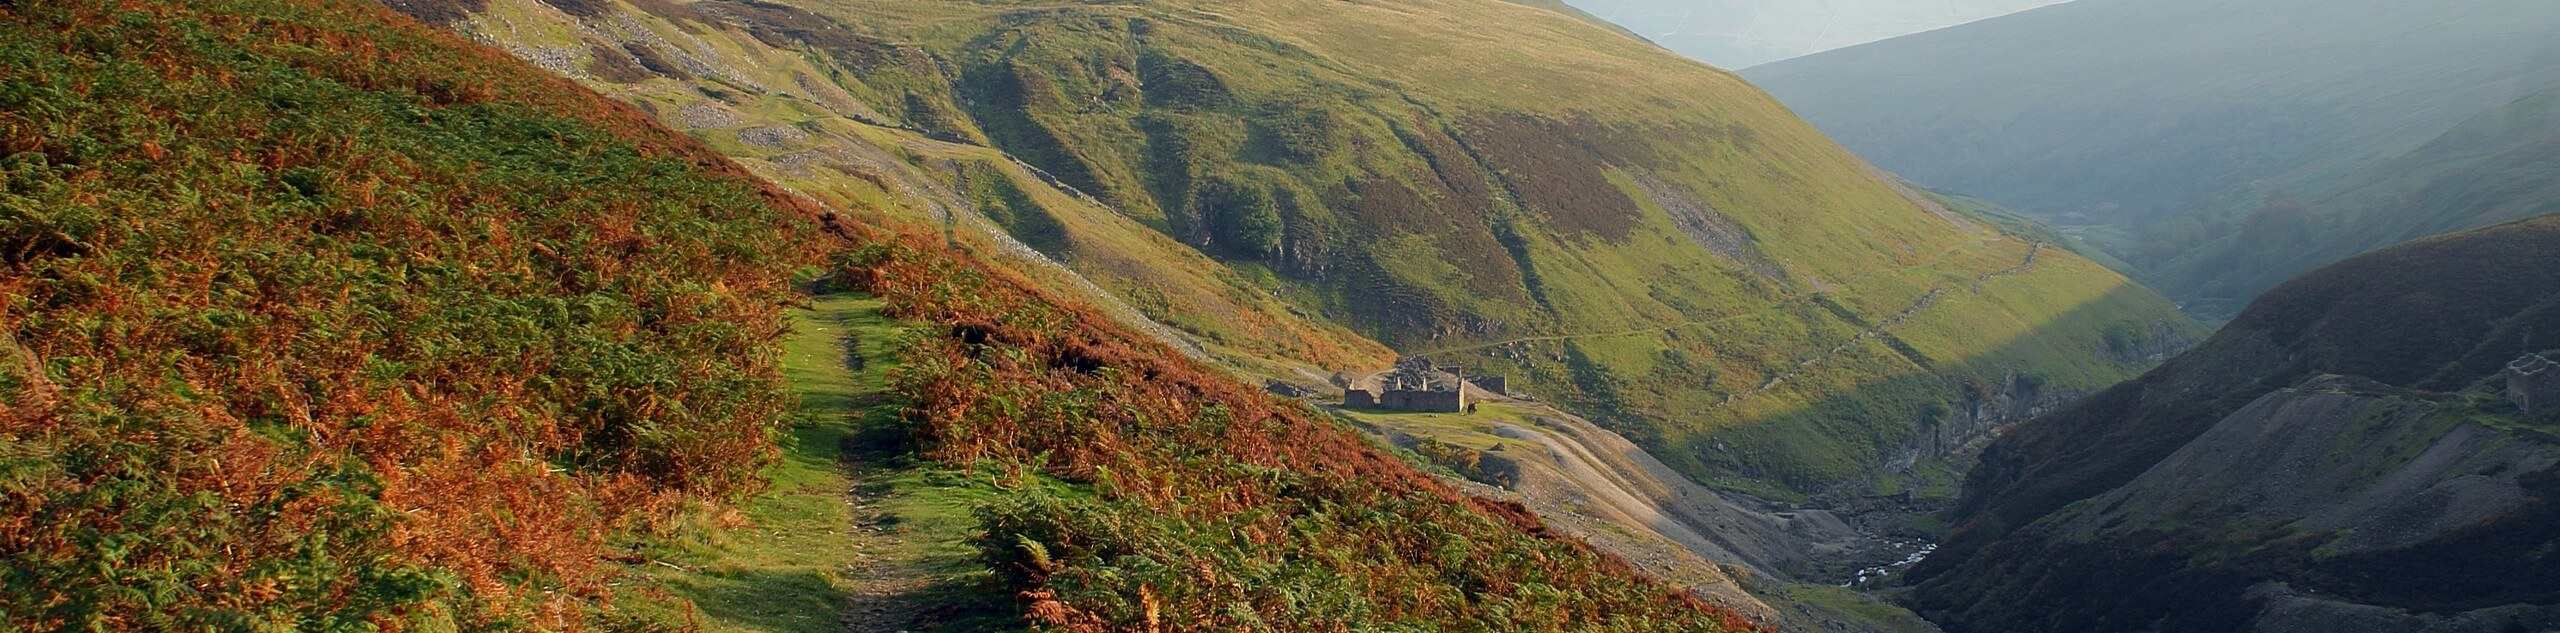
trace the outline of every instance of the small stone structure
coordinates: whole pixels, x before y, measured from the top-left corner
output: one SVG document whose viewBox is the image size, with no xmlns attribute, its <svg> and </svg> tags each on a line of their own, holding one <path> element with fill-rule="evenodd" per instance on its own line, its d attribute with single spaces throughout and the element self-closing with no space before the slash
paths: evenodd
<svg viewBox="0 0 2560 633">
<path fill-rule="evenodd" d="M 1466 395 L 1462 389 L 1437 389 L 1426 387 L 1411 389 L 1389 389 L 1377 399 L 1377 408 L 1401 411 L 1447 412 L 1464 412 L 1468 403 Z"/>
<path fill-rule="evenodd" d="M 2507 396 L 2528 415 L 2544 415 L 2560 413 L 2560 364 L 2541 354 L 2529 354 L 2510 363 L 2507 368 Z"/>
<path fill-rule="evenodd" d="M 1480 382 L 1473 384 L 1463 376 L 1464 368 L 1436 366 L 1426 361 L 1409 360 L 1398 365 L 1396 369 L 1361 384 L 1346 385 L 1344 404 L 1345 408 L 1422 412 L 1464 412 L 1488 390 Z"/>
</svg>

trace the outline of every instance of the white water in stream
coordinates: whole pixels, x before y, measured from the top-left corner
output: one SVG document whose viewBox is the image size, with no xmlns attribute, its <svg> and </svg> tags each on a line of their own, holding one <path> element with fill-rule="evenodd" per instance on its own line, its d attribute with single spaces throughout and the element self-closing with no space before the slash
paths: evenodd
<svg viewBox="0 0 2560 633">
<path fill-rule="evenodd" d="M 1901 560 L 1878 566 L 1861 569 L 1852 580 L 1840 586 L 1854 588 L 1863 586 L 1871 581 L 1883 578 L 1893 573 L 1917 564 L 1933 553 L 1937 548 L 1937 544 L 1917 541 L 1917 547 Z M 1891 546 L 1899 550 L 1913 547 L 1914 542 L 1896 542 Z"/>
</svg>

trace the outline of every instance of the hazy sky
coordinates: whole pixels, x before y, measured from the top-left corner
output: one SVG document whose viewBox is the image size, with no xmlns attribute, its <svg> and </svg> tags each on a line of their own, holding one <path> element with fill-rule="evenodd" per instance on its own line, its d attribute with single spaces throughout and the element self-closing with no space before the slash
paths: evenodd
<svg viewBox="0 0 2560 633">
<path fill-rule="evenodd" d="M 2063 0 L 1567 0 L 1571 4 L 1641 34 L 1666 47 L 1724 68 L 1734 69 L 1963 23 L 2056 3 Z"/>
</svg>

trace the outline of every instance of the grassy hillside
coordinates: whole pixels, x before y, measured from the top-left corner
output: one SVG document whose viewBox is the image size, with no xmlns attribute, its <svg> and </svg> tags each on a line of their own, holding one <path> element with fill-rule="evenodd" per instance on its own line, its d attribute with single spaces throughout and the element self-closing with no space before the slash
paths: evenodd
<svg viewBox="0 0 2560 633">
<path fill-rule="evenodd" d="M 937 485 L 909 474 L 946 472 L 987 486 L 935 499 L 976 499 L 967 519 L 947 504 L 911 509 L 944 540 L 973 535 L 977 583 L 954 586 L 1053 630 L 1377 629 L 1725 631 L 1750 628 L 1545 529 L 1521 509 L 1462 497 L 1339 425 L 1228 379 L 1163 343 L 881 209 L 832 213 L 753 178 L 705 148 L 572 84 L 369 3 L 314 0 L 20 3 L 0 9 L 0 113 L 10 151 L 0 212 L 0 356 L 0 598 L 0 628 L 254 629 L 678 627 L 745 622 L 804 627 L 832 600 L 818 561 L 770 554 L 823 550 L 842 526 L 825 453 L 802 444 L 775 463 L 791 385 L 806 399 L 791 428 L 801 443 L 843 434 L 843 415 L 877 427 L 883 405 L 901 410 L 891 434 L 917 469 L 882 477 L 891 490 Z M 879 299 L 866 330 L 923 328 L 892 367 L 859 376 L 812 370 L 805 355 L 781 373 L 792 275 L 813 266 Z M 743 500 L 748 526 L 696 526 Z M 806 355 L 819 325 L 804 321 L 787 349 Z M 833 298 L 816 306 L 840 315 L 861 310 Z"/>
<path fill-rule="evenodd" d="M 2259 2 L 2087 0 L 1754 68 L 1746 74 L 1861 155 L 1924 185 L 1982 196 L 2063 226 L 2157 276 L 2156 285 L 2181 300 L 2216 299 L 2215 316 L 2236 312 L 2259 290 L 2324 263 L 2387 243 L 2364 240 L 2420 237 L 2406 231 L 2429 223 L 2446 230 L 2483 226 L 2452 222 L 2459 213 L 2433 214 L 2435 201 L 2356 202 L 2382 194 L 2375 181 L 2401 181 L 2389 189 L 2415 194 L 2408 180 L 2424 177 L 2452 155 L 2419 159 L 2448 129 L 2560 83 L 2560 6 L 2528 0 L 2462 4 L 2294 0 Z M 2222 238 L 2254 229 L 2261 233 L 2243 246 Z"/>
<path fill-rule="evenodd" d="M 2225 630 L 2251 614 L 2258 598 L 2241 595 L 2253 581 L 2290 578 L 2316 594 L 2328 585 L 2352 600 L 2373 600 L 2423 611 L 2479 608 L 2488 597 L 2547 599 L 2547 577 L 2503 566 L 2537 558 L 2550 526 L 2541 511 L 2485 522 L 2482 534 L 2453 534 L 2431 544 L 2351 557 L 2322 548 L 2321 530 L 2288 532 L 2233 516 L 2249 505 L 2206 508 L 2194 515 L 2193 530 L 2120 530 L 2108 541 L 2058 527 L 2073 516 L 2117 511 L 2092 500 L 2137 480 L 2221 421 L 2266 396 L 2330 373 L 2375 382 L 2370 391 L 2477 421 L 2499 417 L 2491 395 L 2452 397 L 2494 375 L 2522 350 L 2549 344 L 2533 333 L 2560 331 L 2560 215 L 2393 247 L 2323 269 L 2270 291 L 2208 342 L 2138 379 L 2018 428 L 1992 445 L 1966 483 L 1963 501 L 1952 514 L 1960 526 L 1937 553 L 1915 569 L 1921 609 L 1962 630 L 2085 630 L 2174 617 L 2178 630 Z M 2321 464 L 2374 462 L 2393 470 L 2413 454 L 2379 430 L 2367 435 L 2306 434 L 2293 441 L 2365 437 L 2331 449 Z M 2464 465 L 2468 449 L 2455 449 L 2432 463 Z M 2198 493 L 2227 483 L 2198 478 L 2182 484 Z M 2453 471 L 2450 475 L 2526 474 L 2522 465 L 2510 470 Z M 2547 472 L 2526 478 L 2535 491 L 2547 490 Z M 2331 488 L 2306 488 L 2285 494 L 2326 494 Z"/>
<path fill-rule="evenodd" d="M 0 403 L 0 546 L 0 609 L 11 627 L 145 629 L 570 626 L 609 591 L 611 540 L 691 506 L 756 492 L 785 400 L 772 354 L 787 270 L 816 260 L 786 236 L 807 228 L 786 202 L 705 149 L 589 92 L 366 3 L 291 0 L 55 2 L 0 7 L 0 136 L 8 139 L 0 224 L 0 342 L 10 357 Z"/>
<path fill-rule="evenodd" d="M 766 174 L 818 195 L 856 201 L 919 179 L 952 192 L 950 207 L 976 214 L 1230 362 L 1270 373 L 1319 376 L 1384 360 L 1365 336 L 1403 353 L 1473 366 L 1612 421 L 1694 475 L 1777 496 L 1796 496 L 1871 477 L 1925 431 L 1927 415 L 2022 373 L 2069 391 L 2109 384 L 2140 364 L 2106 356 L 2108 333 L 2194 333 L 2165 302 L 2096 265 L 1946 212 L 1896 189 L 1742 81 L 1572 15 L 1498 0 L 1220 3 L 700 2 L 576 3 L 500 0 L 448 22 L 657 112 Z"/>
</svg>

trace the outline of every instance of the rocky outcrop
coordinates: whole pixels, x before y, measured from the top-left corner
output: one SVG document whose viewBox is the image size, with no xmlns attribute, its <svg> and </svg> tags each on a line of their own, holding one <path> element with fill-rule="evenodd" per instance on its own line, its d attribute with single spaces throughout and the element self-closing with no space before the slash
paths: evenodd
<svg viewBox="0 0 2560 633">
<path fill-rule="evenodd" d="M 2155 364 L 2186 350 L 2197 343 L 2196 339 L 2185 334 L 2175 324 L 2158 322 L 2147 328 L 2112 331 L 2103 336 L 2107 346 L 2106 357 L 2119 363 L 2136 364 Z"/>
<path fill-rule="evenodd" d="M 1635 180 L 1639 192 L 1666 212 L 1675 227 L 1697 244 L 1762 276 L 1773 279 L 1787 278 L 1784 266 L 1768 256 L 1748 229 L 1729 216 L 1715 210 L 1692 195 L 1687 195 L 1657 178 L 1643 177 Z"/>
<path fill-rule="evenodd" d="M 1990 385 L 1971 385 L 1959 392 L 1957 406 L 1922 421 L 1920 430 L 1889 456 L 1885 469 L 1892 472 L 1908 472 L 1925 459 L 1966 454 L 1979 450 L 1981 444 L 2007 426 L 2028 420 L 2085 395 L 2085 391 L 2048 390 L 2041 379 L 2010 371 L 1998 383 Z"/>
</svg>

